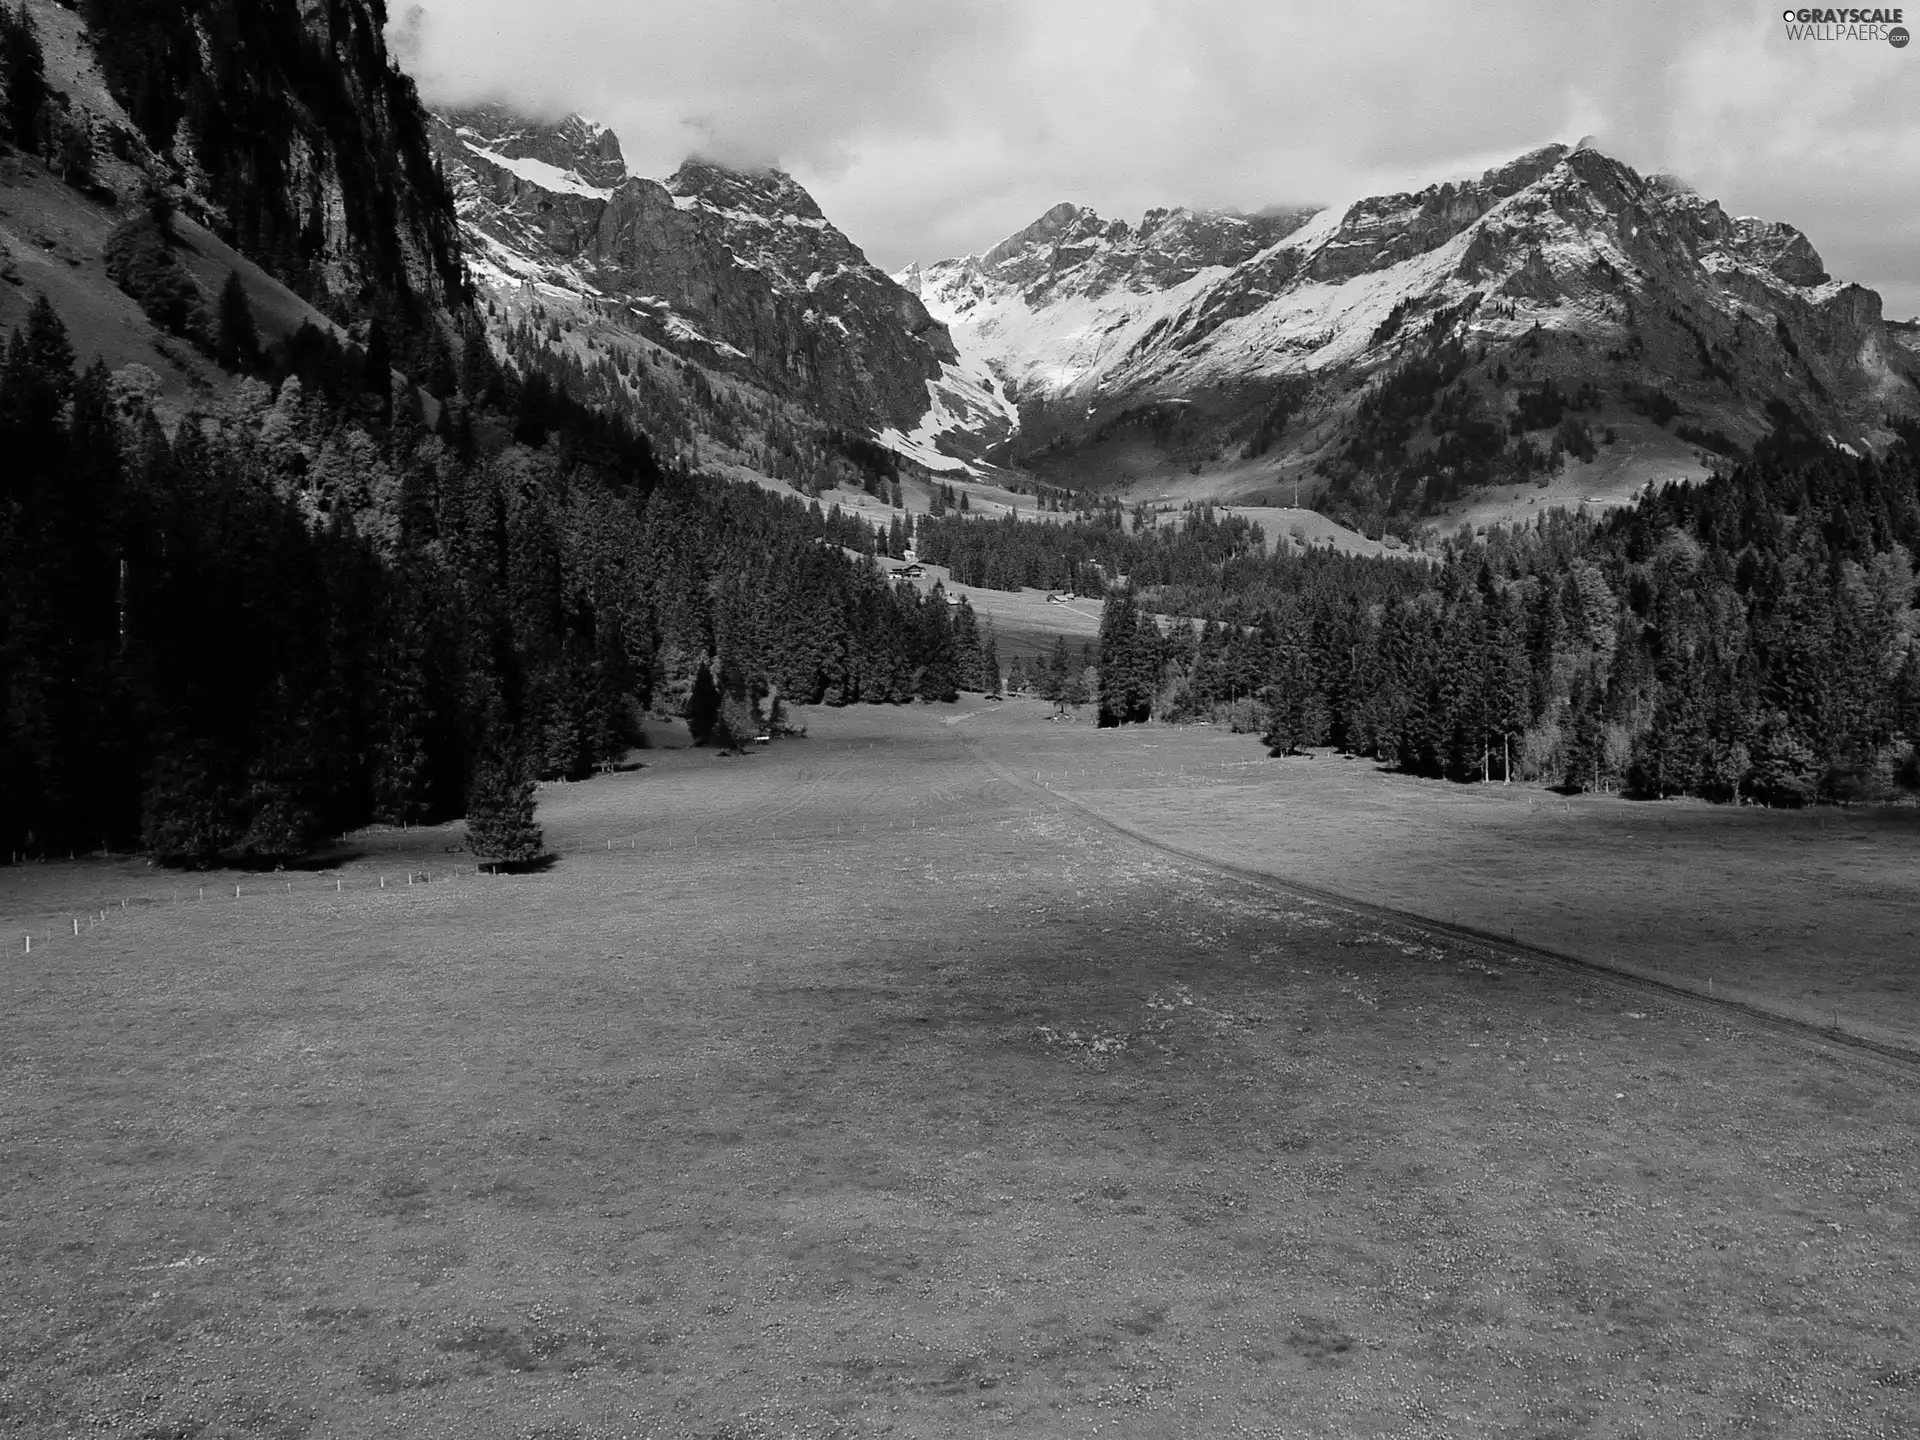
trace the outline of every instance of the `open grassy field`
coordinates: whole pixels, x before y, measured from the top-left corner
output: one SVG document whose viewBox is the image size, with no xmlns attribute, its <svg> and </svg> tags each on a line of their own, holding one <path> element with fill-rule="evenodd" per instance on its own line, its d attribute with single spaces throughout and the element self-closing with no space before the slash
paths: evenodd
<svg viewBox="0 0 1920 1440">
<path fill-rule="evenodd" d="M 948 566 L 921 561 L 924 573 L 910 582 L 925 595 L 940 585 L 949 595 L 964 596 L 978 617 L 993 626 L 999 663 L 1007 667 L 1016 656 L 1026 662 L 1050 656 L 1058 639 L 1065 637 L 1076 658 L 1082 646 L 1098 639 L 1103 601 L 1091 597 L 1062 595 L 1058 601 L 1048 601 L 1049 591 L 1031 588 L 1003 591 L 956 582 Z M 901 562 L 885 561 L 891 568 Z"/>
<path fill-rule="evenodd" d="M 1167 813 L 1193 777 L 1149 791 L 1131 764 L 1169 732 L 1106 736 L 1017 702 L 810 714 L 811 735 L 744 758 L 655 749 L 643 770 L 541 791 L 554 870 L 502 879 L 455 870 L 446 830 L 375 835 L 328 871 L 205 880 L 109 861 L 0 870 L 0 924 L 60 933 L 0 963 L 0 1433 L 153 1436 L 1471 1436 L 1910 1435 L 1920 1430 L 1914 1169 L 1920 1107 L 1910 1071 L 1811 1038 L 1245 881 L 1120 836 L 1015 773 L 1080 770 L 1075 795 Z M 1178 744 L 1252 771 L 1254 742 L 1186 731 Z"/>
<path fill-rule="evenodd" d="M 1006 754 L 1097 814 L 1213 860 L 1279 875 L 1368 903 L 1460 925 L 1663 979 L 1920 1052 L 1920 809 L 1883 807 L 1778 811 L 1676 800 L 1648 803 L 1595 795 L 1565 797 L 1534 786 L 1462 785 L 1385 773 L 1371 762 L 1327 753 L 1270 761 L 1256 739 L 1208 727 L 1147 726 L 1101 733 L 1086 726 L 1038 727 L 1021 711 L 970 731 L 988 745 L 995 729 L 1021 732 Z"/>
</svg>

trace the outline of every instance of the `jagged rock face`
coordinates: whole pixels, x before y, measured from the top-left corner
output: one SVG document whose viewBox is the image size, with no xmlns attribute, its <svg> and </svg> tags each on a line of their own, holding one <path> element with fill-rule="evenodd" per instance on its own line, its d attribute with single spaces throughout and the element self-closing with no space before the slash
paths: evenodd
<svg viewBox="0 0 1920 1440">
<path fill-rule="evenodd" d="M 1438 248 L 1505 200 L 1535 182 L 1568 152 L 1558 145 L 1537 150 L 1458 188 L 1449 182 L 1414 195 L 1401 194 L 1365 199 L 1348 208 L 1338 228 L 1317 251 L 1305 272 L 1310 279 L 1337 282 L 1387 267 Z"/>
<path fill-rule="evenodd" d="M 385 9 L 380 0 L 308 0 L 297 6 L 219 4 L 214 0 L 179 0 L 138 14 L 134 6 L 101 7 L 87 35 L 108 90 L 126 118 L 100 117 L 118 150 L 173 178 L 177 201 L 302 294 L 323 306 L 364 307 L 370 297 L 417 353 L 432 344 L 446 314 L 465 305 L 456 219 L 433 170 L 424 116 L 411 80 L 391 64 L 384 40 Z"/>
<path fill-rule="evenodd" d="M 913 427 L 928 408 L 928 385 L 954 357 L 950 338 L 917 297 L 869 264 L 860 250 L 828 222 L 806 190 L 780 171 L 751 174 L 692 160 L 664 183 L 628 175 L 613 134 L 576 117 L 546 125 L 491 106 L 437 119 L 434 135 L 483 279 L 506 284 L 538 279 L 629 304 L 649 333 L 706 363 L 742 367 L 775 392 L 801 401 L 827 421 L 864 428 Z"/>
<path fill-rule="evenodd" d="M 610 130 L 575 114 L 550 124 L 526 121 L 500 106 L 482 106 L 466 112 L 467 122 L 491 151 L 511 159 L 531 159 L 573 176 L 590 187 L 613 188 L 629 177 L 617 136 Z"/>
<path fill-rule="evenodd" d="M 982 295 L 991 289 L 1013 288 L 1035 305 L 1072 296 L 1095 297 L 1120 289 L 1138 292 L 1160 291 L 1185 283 L 1206 269 L 1239 265 L 1254 257 L 1311 218 L 1312 210 L 1282 210 L 1254 216 L 1177 208 L 1148 210 L 1137 228 L 1119 220 L 1104 220 L 1090 209 L 1062 203 L 978 258 L 961 262 L 965 286 Z"/>
<path fill-rule="evenodd" d="M 1516 373 L 1612 385 L 1618 395 L 1644 383 L 1684 393 L 1695 412 L 1744 440 L 1767 430 L 1766 403 L 1784 398 L 1821 424 L 1859 436 L 1879 429 L 1885 413 L 1920 410 L 1910 349 L 1886 331 L 1874 292 L 1832 282 L 1808 239 L 1791 225 L 1727 216 L 1718 204 L 1662 177 L 1646 178 L 1597 150 L 1551 145 L 1465 182 L 1362 200 L 1333 213 L 1293 212 L 1266 225 L 1236 217 L 1154 211 L 1136 228 L 1061 204 L 984 254 L 910 268 L 902 277 L 951 328 L 962 354 L 1000 377 L 1018 397 L 1029 439 L 1067 447 L 1130 408 L 1166 401 L 1189 403 L 1213 425 L 1211 444 L 1245 429 L 1249 407 L 1268 405 L 1275 380 L 1291 376 L 1311 387 L 1320 420 L 1340 423 L 1339 407 L 1359 383 L 1452 335 L 1499 355 L 1525 345 Z"/>
</svg>

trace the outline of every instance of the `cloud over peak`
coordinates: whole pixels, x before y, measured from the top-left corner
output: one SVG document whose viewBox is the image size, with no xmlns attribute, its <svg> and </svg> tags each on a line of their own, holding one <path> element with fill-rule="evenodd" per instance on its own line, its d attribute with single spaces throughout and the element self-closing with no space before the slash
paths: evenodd
<svg viewBox="0 0 1920 1440">
<path fill-rule="evenodd" d="M 1484 169 L 1553 139 L 1595 134 L 1602 147 L 1644 170 L 1675 169 L 1736 211 L 1791 221 L 1806 230 L 1840 275 L 1882 288 L 1895 315 L 1920 311 L 1920 55 L 1890 47 L 1790 42 L 1776 12 L 1733 0 L 1629 0 L 1594 8 L 1443 6 L 1394 0 L 1365 9 L 1241 0 L 1176 5 L 1170 0 L 962 0 L 932 7 L 919 0 L 710 0 L 700 5 L 593 0 L 426 0 L 396 9 L 389 38 L 432 102 L 494 98 L 547 113 L 578 109 L 615 127 L 635 174 L 667 175 L 688 155 L 794 172 L 845 230 L 885 266 L 984 249 L 1063 199 L 1122 216 L 1173 203 L 1246 210 L 1415 187 Z"/>
</svg>

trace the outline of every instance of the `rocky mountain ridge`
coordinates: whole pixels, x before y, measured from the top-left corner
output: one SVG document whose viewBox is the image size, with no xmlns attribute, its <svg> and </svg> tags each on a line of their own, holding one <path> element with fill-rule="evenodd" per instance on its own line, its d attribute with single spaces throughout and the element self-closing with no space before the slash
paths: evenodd
<svg viewBox="0 0 1920 1440">
<path fill-rule="evenodd" d="M 1228 211 L 1193 211 L 1182 207 L 1150 209 L 1136 228 L 1121 220 L 1106 220 L 1089 208 L 1062 203 L 984 254 L 958 262 L 963 282 L 981 296 L 996 287 L 1016 286 L 1030 305 L 1076 296 L 1096 297 L 1121 288 L 1140 294 L 1184 284 L 1204 269 L 1242 264 L 1296 230 L 1316 213 L 1313 209 L 1280 209 L 1250 216 Z M 913 265 L 901 281 L 916 292 L 926 281 L 925 272 Z"/>
<path fill-rule="evenodd" d="M 1138 472 L 1219 472 L 1225 485 L 1257 486 L 1304 465 L 1323 478 L 1352 443 L 1367 397 L 1399 369 L 1427 362 L 1447 344 L 1466 347 L 1443 383 L 1465 385 L 1482 420 L 1506 429 L 1521 415 L 1520 397 L 1549 385 L 1592 397 L 1587 409 L 1634 426 L 1648 404 L 1729 455 L 1765 438 L 1786 406 L 1805 428 L 1860 449 L 1890 442 L 1889 418 L 1920 409 L 1912 353 L 1884 324 L 1874 292 L 1831 279 L 1807 238 L 1792 225 L 1736 216 L 1664 177 L 1648 177 L 1591 147 L 1548 146 L 1463 183 L 1365 199 L 1309 216 L 1295 211 L 1264 230 L 1226 218 L 1153 211 L 1137 230 L 1064 205 L 983 254 L 912 267 L 899 276 L 949 328 L 964 363 L 997 378 L 1020 407 L 1019 462 L 1095 473 L 1115 429 L 1146 416 L 1154 433 Z M 1392 462 L 1422 466 L 1445 437 L 1438 431 L 1397 441 Z M 1699 441 L 1640 425 L 1648 451 L 1697 456 Z M 1498 465 L 1468 483 L 1499 478 Z"/>
<path fill-rule="evenodd" d="M 1322 209 L 1276 208 L 1252 214 L 1156 208 L 1134 225 L 1063 203 L 986 252 L 883 275 L 790 176 L 691 160 L 662 182 L 629 174 L 612 132 L 577 116 L 547 123 L 481 106 L 434 118 L 431 140 L 455 195 L 473 274 L 501 311 L 589 371 L 629 343 L 673 358 L 696 401 L 714 384 L 730 399 L 720 419 L 668 421 L 640 406 L 641 423 L 715 437 L 746 466 L 781 473 L 799 432 L 870 436 L 931 471 L 991 474 L 983 463 L 1030 470 L 1069 488 L 1157 484 L 1144 498 L 1331 496 L 1356 523 L 1385 513 L 1430 515 L 1490 487 L 1538 484 L 1561 470 L 1584 475 L 1579 493 L 1624 495 L 1653 478 L 1699 473 L 1787 428 L 1859 450 L 1883 446 L 1920 400 L 1913 352 L 1868 290 L 1831 279 L 1808 238 L 1792 225 L 1733 215 L 1670 178 L 1644 175 L 1590 146 L 1549 145 L 1472 178 Z M 1414 411 L 1384 423 L 1384 397 L 1414 372 Z M 576 342 L 553 315 L 593 317 L 592 336 Z M 647 388 L 631 377 L 605 387 L 615 398 Z"/>
<path fill-rule="evenodd" d="M 871 264 L 791 177 L 778 171 L 747 173 L 692 159 L 663 182 L 628 174 L 615 134 L 575 115 L 549 124 L 486 105 L 435 117 L 432 140 L 454 192 L 476 279 L 495 294 L 546 295 L 556 306 L 587 305 L 609 318 L 617 314 L 651 344 L 795 402 L 826 423 L 866 431 L 912 428 L 929 409 L 929 386 L 955 358 L 951 340 L 918 299 Z"/>
</svg>

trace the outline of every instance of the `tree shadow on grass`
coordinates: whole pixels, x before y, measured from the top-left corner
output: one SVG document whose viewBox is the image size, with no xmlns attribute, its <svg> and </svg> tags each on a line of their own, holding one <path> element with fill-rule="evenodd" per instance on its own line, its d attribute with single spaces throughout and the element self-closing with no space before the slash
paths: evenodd
<svg viewBox="0 0 1920 1440">
<path fill-rule="evenodd" d="M 482 873 L 503 874 L 539 874 L 548 872 L 557 864 L 560 857 L 557 853 L 550 852 L 523 860 L 494 860 L 482 858 L 476 861 L 476 869 Z"/>
</svg>

